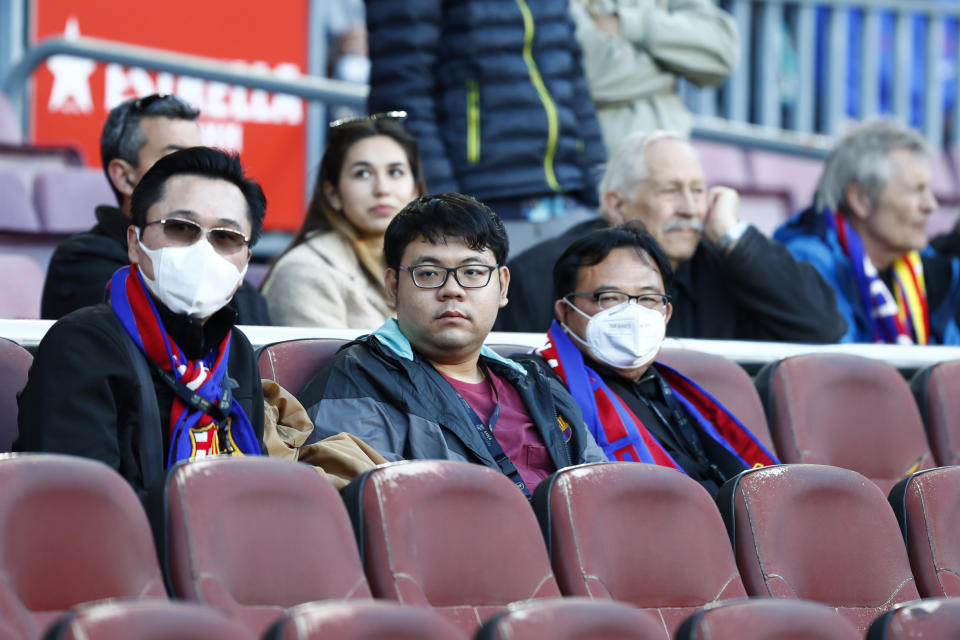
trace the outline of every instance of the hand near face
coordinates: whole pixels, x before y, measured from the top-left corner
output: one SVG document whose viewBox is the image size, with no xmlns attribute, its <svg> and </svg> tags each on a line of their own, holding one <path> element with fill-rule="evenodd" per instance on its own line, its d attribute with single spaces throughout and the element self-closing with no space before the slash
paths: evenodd
<svg viewBox="0 0 960 640">
<path fill-rule="evenodd" d="M 709 189 L 708 194 L 708 204 L 706 216 L 704 222 L 704 234 L 709 241 L 715 243 L 719 241 L 723 236 L 738 220 L 739 193 L 734 189 L 722 186 L 716 186 Z"/>
</svg>

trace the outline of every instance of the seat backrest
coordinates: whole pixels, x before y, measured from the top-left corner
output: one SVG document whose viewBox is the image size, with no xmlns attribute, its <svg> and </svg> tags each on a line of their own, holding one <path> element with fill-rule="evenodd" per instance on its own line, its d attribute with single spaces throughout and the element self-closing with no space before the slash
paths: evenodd
<svg viewBox="0 0 960 640">
<path fill-rule="evenodd" d="M 149 524 L 139 500 L 131 487 L 120 475 L 101 462 L 73 456 L 46 454 L 0 455 L 0 566 L 0 619 L 20 629 L 24 637 L 38 637 L 42 629 L 73 606 L 94 600 L 125 597 L 166 598 Z"/>
<path fill-rule="evenodd" d="M 674 640 L 780 640 L 786 638 L 825 640 L 860 640 L 862 636 L 850 621 L 838 615 L 837 611 L 823 604 L 804 600 L 791 600 L 771 598 L 730 601 L 708 606 L 686 619 L 678 630 Z"/>
<path fill-rule="evenodd" d="M 783 189 L 790 194 L 790 210 L 796 211 L 810 204 L 824 166 L 824 160 L 786 153 L 757 150 L 751 150 L 747 152 L 748 165 L 752 171 L 754 187 L 767 190 Z"/>
<path fill-rule="evenodd" d="M 919 602 L 907 603 L 896 607 L 877 618 L 870 627 L 865 640 L 913 640 L 923 638 L 960 638 L 960 598 L 930 598 Z"/>
<path fill-rule="evenodd" d="M 179 464 L 169 474 L 165 494 L 166 533 L 164 566 L 174 595 L 222 608 L 242 620 L 258 637 L 266 627 L 281 616 L 285 607 L 322 599 L 370 598 L 370 591 L 365 578 L 350 523 L 338 493 L 328 481 L 309 466 L 285 460 L 262 457 L 218 457 Z"/>
<path fill-rule="evenodd" d="M 921 471 L 898 483 L 891 491 L 889 499 L 900 524 L 918 590 L 923 597 L 960 596 L 960 538 L 957 533 L 960 529 L 960 467 L 952 466 Z"/>
<path fill-rule="evenodd" d="M 936 462 L 941 465 L 960 465 L 960 359 L 935 364 L 916 373 L 910 383 L 924 422 L 929 443 Z"/>
<path fill-rule="evenodd" d="M 757 375 L 756 382 L 766 408 L 776 450 L 783 462 L 835 465 L 856 471 L 874 481 L 885 495 L 901 479 L 913 472 L 934 466 L 918 409 L 906 381 L 890 363 L 859 356 L 831 353 L 794 356 L 767 365 Z"/>
<path fill-rule="evenodd" d="M 39 221 L 30 197 L 21 177 L 13 171 L 0 169 L 0 199 L 3 203 L 2 211 L 0 211 L 0 230 L 25 233 L 33 233 L 40 229 Z"/>
<path fill-rule="evenodd" d="M 3 252 L 0 256 L 0 273 L 4 274 L 0 281 L 0 318 L 17 319 L 39 319 L 42 293 L 45 278 L 45 274 L 37 262 L 25 255 Z"/>
<path fill-rule="evenodd" d="M 263 640 L 372 640 L 389 637 L 393 640 L 467 640 L 467 635 L 438 613 L 428 608 L 410 606 L 386 601 L 309 603 L 293 608 L 266 633 Z"/>
<path fill-rule="evenodd" d="M 883 493 L 873 483 L 854 471 L 822 465 L 781 465 L 745 471 L 724 485 L 717 499 L 733 544 L 741 576 L 750 595 L 814 600 L 832 606 L 863 633 L 874 618 L 896 604 L 919 598 L 896 520 Z"/>
<path fill-rule="evenodd" d="M 588 638 L 608 640 L 659 640 L 665 637 L 665 631 L 660 621 L 652 614 L 619 602 L 595 600 L 587 598 L 563 598 L 523 602 L 512 605 L 488 619 L 477 633 L 476 640 L 537 640 L 541 638 L 549 638 L 553 640 L 578 640 Z"/>
<path fill-rule="evenodd" d="M 356 478 L 341 492 L 353 520 L 373 596 L 409 604 L 431 606 L 467 633 L 473 634 L 485 618 L 512 602 L 560 595 L 535 518 L 522 492 L 503 474 L 475 463 L 423 460 L 381 465 Z"/>
<path fill-rule="evenodd" d="M 272 380 L 297 397 L 305 386 L 348 340 L 319 338 L 317 339 L 302 339 L 283 341 L 265 345 L 259 350 L 258 363 L 261 377 Z"/>
<path fill-rule="evenodd" d="M 770 452 L 775 450 L 761 401 L 751 378 L 739 364 L 722 356 L 688 349 L 662 349 L 657 360 L 679 371 L 701 386 L 744 424 Z"/>
<path fill-rule="evenodd" d="M 669 636 L 689 613 L 710 602 L 746 596 L 722 520 L 708 492 L 683 473 L 670 468 L 638 463 L 600 463 L 564 468 L 543 481 L 534 493 L 533 504 L 545 536 L 557 580 L 564 594 L 625 602 L 655 612 Z"/>
<path fill-rule="evenodd" d="M 258 640 L 242 624 L 216 609 L 195 603 L 158 601 L 118 601 L 84 606 L 67 614 L 45 634 L 44 640 L 128 640 L 132 638 L 139 640 Z"/>
<path fill-rule="evenodd" d="M 76 233 L 87 230 L 96 223 L 95 210 L 98 205 L 114 203 L 115 197 L 102 170 L 85 167 L 65 167 L 39 171 L 34 178 L 33 191 L 34 204 L 43 231 L 50 233 Z"/>
<path fill-rule="evenodd" d="M 18 414 L 17 393 L 22 390 L 26 383 L 29 369 L 34 357 L 25 349 L 15 342 L 0 338 L 0 453 L 9 452 L 13 441 L 18 436 Z"/>
</svg>

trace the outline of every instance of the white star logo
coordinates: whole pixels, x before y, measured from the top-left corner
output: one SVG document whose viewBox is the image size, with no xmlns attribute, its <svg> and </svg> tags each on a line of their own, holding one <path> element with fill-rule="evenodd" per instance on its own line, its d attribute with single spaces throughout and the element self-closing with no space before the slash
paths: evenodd
<svg viewBox="0 0 960 640">
<path fill-rule="evenodd" d="M 94 108 L 88 79 L 95 69 L 97 63 L 88 59 L 63 55 L 50 57 L 46 65 L 54 77 L 53 85 L 48 103 L 48 111 L 53 112 L 78 113 L 90 113 Z M 68 39 L 76 39 L 80 34 L 79 25 L 76 16 L 70 16 L 65 24 L 64 37 Z"/>
</svg>

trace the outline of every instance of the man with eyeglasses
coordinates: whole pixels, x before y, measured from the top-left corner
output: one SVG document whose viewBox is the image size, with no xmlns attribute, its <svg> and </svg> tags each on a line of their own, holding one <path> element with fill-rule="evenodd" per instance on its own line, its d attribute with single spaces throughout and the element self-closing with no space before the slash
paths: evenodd
<svg viewBox="0 0 960 640">
<path fill-rule="evenodd" d="M 555 317 L 546 342 L 530 359 L 563 381 L 580 406 L 588 428 L 610 460 L 653 463 L 682 470 L 715 496 L 722 484 L 744 469 L 778 463 L 775 457 L 735 417 L 693 381 L 656 360 L 674 307 L 666 293 L 674 274 L 668 259 L 653 237 L 637 222 L 593 231 L 568 247 L 554 266 Z"/>
<path fill-rule="evenodd" d="M 130 225 L 132 193 L 139 181 L 157 160 L 175 151 L 203 144 L 197 121 L 201 112 L 174 94 L 154 94 L 141 98 L 128 100 L 113 108 L 106 121 L 101 136 L 101 156 L 104 172 L 117 199 L 118 206 L 102 205 L 96 208 L 97 224 L 88 231 L 70 237 L 59 245 L 51 258 L 45 281 L 41 304 L 41 318 L 58 319 L 79 308 L 104 302 L 106 286 L 114 272 L 128 263 L 127 229 Z M 245 282 L 230 303 L 239 312 L 239 324 L 263 325 L 270 323 L 266 302 L 256 288 Z"/>
<path fill-rule="evenodd" d="M 227 304 L 241 283 L 265 214 L 265 198 L 260 187 L 246 176 L 238 158 L 210 148 L 194 147 L 163 156 L 139 181 L 131 196 L 131 222 L 127 230 L 128 264 L 111 275 L 107 302 L 83 308 L 57 321 L 41 340 L 26 386 L 19 397 L 19 435 L 13 450 L 72 454 L 102 460 L 125 477 L 144 500 L 161 488 L 166 469 L 178 461 L 219 454 L 260 455 L 263 451 L 263 394 L 256 358 L 248 340 L 235 326 L 237 312 Z"/>
<path fill-rule="evenodd" d="M 508 243 L 503 224 L 492 210 L 472 198 L 455 193 L 420 197 L 396 214 L 385 234 L 386 290 L 397 315 L 374 332 L 343 347 L 299 395 L 316 427 L 307 443 L 344 431 L 359 437 L 388 459 L 450 459 L 480 463 L 503 472 L 528 496 L 538 482 L 560 467 L 605 459 L 581 420 L 579 409 L 561 384 L 532 364 L 523 366 L 483 346 L 499 309 L 506 303 L 510 274 L 505 265 Z"/>
</svg>

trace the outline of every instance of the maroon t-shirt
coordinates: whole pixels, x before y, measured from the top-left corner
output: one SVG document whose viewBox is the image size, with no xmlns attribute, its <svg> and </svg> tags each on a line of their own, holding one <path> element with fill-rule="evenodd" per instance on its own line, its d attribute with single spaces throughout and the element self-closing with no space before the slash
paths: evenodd
<svg viewBox="0 0 960 640">
<path fill-rule="evenodd" d="M 464 398 L 485 424 L 489 424 L 499 395 L 499 415 L 493 430 L 495 438 L 518 471 L 531 493 L 541 481 L 556 470 L 542 437 L 527 411 L 519 394 L 509 382 L 488 371 L 489 378 L 496 387 L 496 396 L 488 380 L 472 384 L 443 376 Z"/>
</svg>

